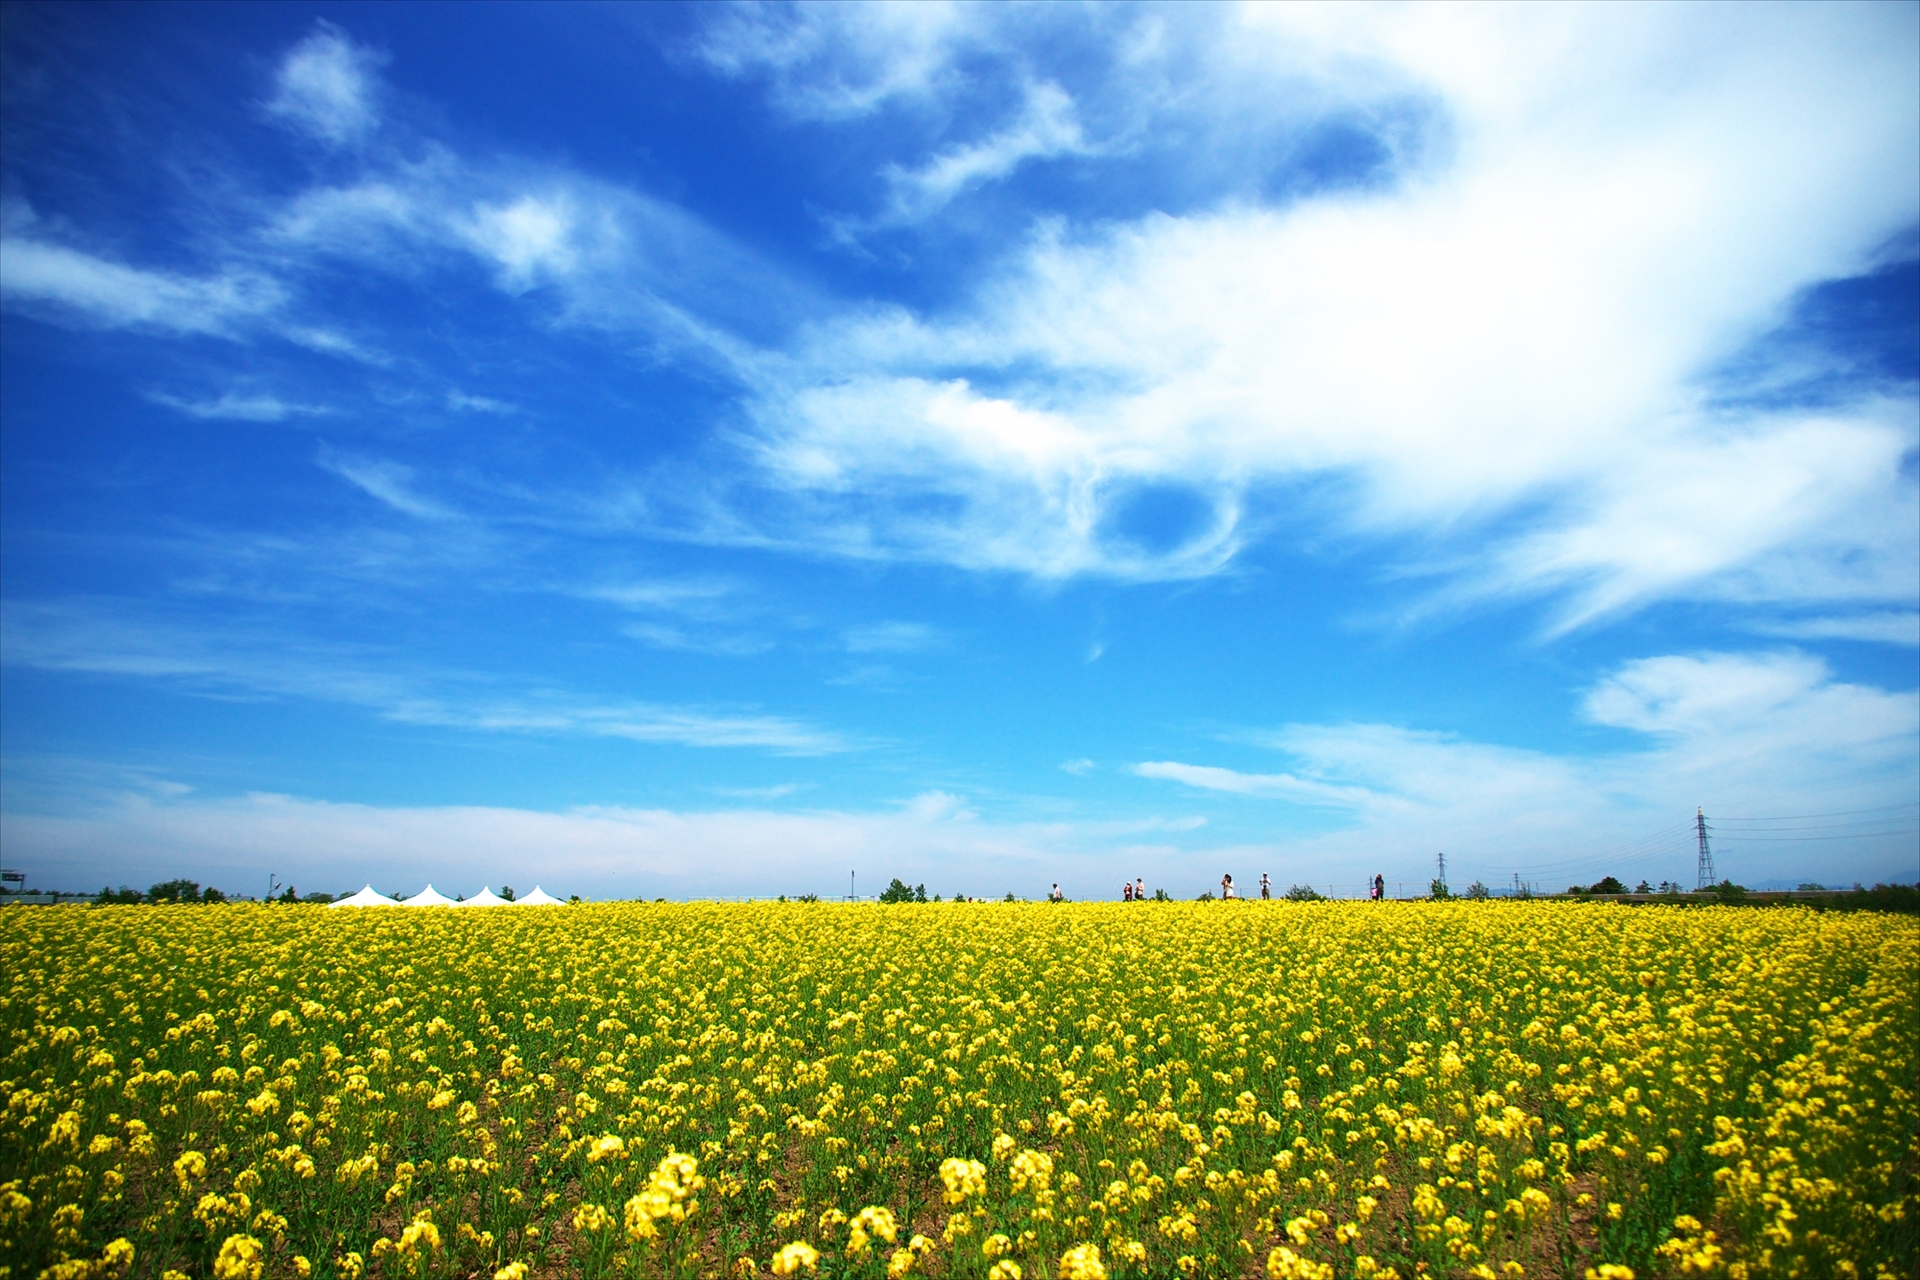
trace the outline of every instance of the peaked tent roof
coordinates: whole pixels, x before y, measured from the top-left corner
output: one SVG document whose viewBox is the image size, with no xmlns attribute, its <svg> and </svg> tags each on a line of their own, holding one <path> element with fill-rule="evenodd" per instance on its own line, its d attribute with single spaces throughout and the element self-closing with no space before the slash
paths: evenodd
<svg viewBox="0 0 1920 1280">
<path fill-rule="evenodd" d="M 537 886 L 532 892 L 514 901 L 513 906 L 529 906 L 564 905 L 562 901 L 544 893 L 541 887 Z"/>
<path fill-rule="evenodd" d="M 362 890 L 352 895 L 329 904 L 333 907 L 371 907 L 400 905 L 392 899 L 378 893 L 369 884 Z"/>
<path fill-rule="evenodd" d="M 463 907 L 489 907 L 509 905 L 509 901 L 493 894 L 489 886 L 484 888 L 480 893 L 457 904 Z"/>
<path fill-rule="evenodd" d="M 437 893 L 429 883 L 421 893 L 402 901 L 399 905 L 413 907 L 454 906 L 455 901 Z"/>
</svg>

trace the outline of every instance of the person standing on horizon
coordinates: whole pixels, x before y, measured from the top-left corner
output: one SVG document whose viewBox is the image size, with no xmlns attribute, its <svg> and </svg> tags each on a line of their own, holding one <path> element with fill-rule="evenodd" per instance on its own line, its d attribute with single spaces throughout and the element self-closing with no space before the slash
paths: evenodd
<svg viewBox="0 0 1920 1280">
<path fill-rule="evenodd" d="M 1260 888 L 1260 896 L 1262 900 L 1269 900 L 1271 896 L 1270 891 L 1270 880 L 1268 874 L 1263 872 L 1260 878 L 1259 884 Z"/>
<path fill-rule="evenodd" d="M 1132 902 L 1134 899 L 1134 892 L 1132 883 L 1123 881 L 1123 902 Z"/>
<path fill-rule="evenodd" d="M 1137 877 L 1134 887 L 1134 901 L 1142 901 L 1146 900 L 1143 877 Z"/>
<path fill-rule="evenodd" d="M 1371 888 L 1371 897 L 1373 901 L 1382 901 L 1384 897 L 1384 880 L 1382 875 L 1376 873 Z"/>
<path fill-rule="evenodd" d="M 1222 901 L 1233 900 L 1235 896 L 1231 874 L 1223 874 L 1222 883 Z"/>
</svg>

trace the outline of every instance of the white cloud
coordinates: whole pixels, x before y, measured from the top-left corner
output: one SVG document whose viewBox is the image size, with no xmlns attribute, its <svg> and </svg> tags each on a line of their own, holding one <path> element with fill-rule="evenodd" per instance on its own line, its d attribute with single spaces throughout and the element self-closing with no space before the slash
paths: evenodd
<svg viewBox="0 0 1920 1280">
<path fill-rule="evenodd" d="M 482 255 L 497 263 L 501 287 L 509 292 L 523 292 L 545 278 L 560 278 L 572 274 L 582 255 L 575 242 L 577 231 L 575 214 L 566 198 L 543 198 L 526 195 L 505 206 L 480 205 L 475 208 L 467 233 Z"/>
<path fill-rule="evenodd" d="M 1086 151 L 1087 146 L 1070 96 L 1055 83 L 1043 82 L 1027 85 L 1023 111 L 1009 126 L 980 141 L 943 149 L 915 168 L 889 165 L 884 173 L 892 192 L 888 212 L 874 223 L 845 223 L 849 230 L 910 224 L 930 216 L 968 189 L 1006 177 L 1027 161 Z"/>
<path fill-rule="evenodd" d="M 1761 633 L 1793 639 L 1843 639 L 1909 646 L 1920 646 L 1920 611 L 1881 610 L 1758 623 L 1753 628 Z"/>
<path fill-rule="evenodd" d="M 413 468 L 387 460 L 354 456 L 324 446 L 316 459 L 317 465 L 340 477 L 394 510 L 419 519 L 440 521 L 455 518 L 459 513 L 439 502 L 419 493 L 413 486 Z"/>
<path fill-rule="evenodd" d="M 1092 771 L 1097 767 L 1095 762 L 1091 759 L 1083 757 L 1064 761 L 1059 766 L 1061 770 L 1075 776 L 1084 776 Z"/>
<path fill-rule="evenodd" d="M 623 634 L 654 647 L 737 657 L 756 656 L 772 649 L 772 642 L 757 635 L 690 630 L 686 628 L 655 623 L 631 623 L 620 628 Z"/>
<path fill-rule="evenodd" d="M 973 6 L 931 0 L 910 4 L 774 6 L 730 6 L 710 12 L 691 50 L 715 70 L 732 77 L 768 76 L 776 103 L 799 119 L 845 120 L 867 115 L 896 100 L 926 100 L 949 82 L 954 48 L 978 27 Z"/>
<path fill-rule="evenodd" d="M 735 594 L 736 588 L 731 582 L 712 579 L 643 579 L 610 583 L 586 589 L 581 594 L 587 598 L 604 601 L 627 609 L 653 609 L 710 614 L 720 602 Z"/>
<path fill-rule="evenodd" d="M 41 239 L 11 232 L 0 243 L 0 293 L 9 307 L 43 307 L 80 323 L 102 327 L 133 327 L 175 332 L 232 335 L 237 324 L 256 320 L 281 308 L 287 292 L 276 280 L 256 272 L 234 269 L 213 276 L 197 277 L 131 267 Z"/>
<path fill-rule="evenodd" d="M 1254 9 L 1221 38 L 1346 67 L 1345 80 L 1420 86 L 1453 127 L 1452 160 L 1401 173 L 1397 186 L 1312 193 L 1280 207 L 1241 202 L 1084 229 L 1049 223 L 959 306 L 938 315 L 883 308 L 813 326 L 792 360 L 759 368 L 753 404 L 763 476 L 794 505 L 775 533 L 852 554 L 927 559 L 1053 578 L 1089 573 L 1144 579 L 1216 573 L 1250 539 L 1288 531 L 1269 494 L 1282 490 L 1315 513 L 1313 536 L 1381 543 L 1410 536 L 1431 546 L 1441 605 L 1505 594 L 1559 597 L 1559 630 L 1680 594 L 1769 603 L 1909 601 L 1920 584 L 1908 537 L 1920 507 L 1899 468 L 1916 441 L 1914 403 L 1863 394 L 1825 410 L 1728 406 L 1710 395 L 1709 374 L 1780 321 L 1799 289 L 1867 267 L 1890 237 L 1920 220 L 1920 122 L 1915 122 L 1912 11 L 1794 8 L 1735 23 L 1709 10 L 1420 10 L 1416 11 Z M 1156 543 L 1125 536 L 1127 506 L 1154 488 L 1181 491 L 1202 514 Z"/>
<path fill-rule="evenodd" d="M 885 621 L 849 627 L 842 632 L 842 641 L 848 652 L 863 653 L 884 652 L 901 653 L 923 651 L 943 643 L 944 636 L 939 630 L 926 624 L 901 621 Z"/>
<path fill-rule="evenodd" d="M 511 414 L 519 411 L 516 405 L 489 397 L 465 393 L 453 388 L 447 392 L 447 402 L 449 407 L 458 411 L 497 414 Z"/>
<path fill-rule="evenodd" d="M 181 873 L 243 891 L 269 868 L 305 889 L 345 891 L 370 881 L 380 888 L 416 890 L 429 880 L 449 894 L 509 883 L 524 892 L 537 882 L 551 893 L 595 896 L 846 894 L 850 869 L 869 898 L 895 875 L 936 892 L 998 898 L 1009 891 L 1036 900 L 1057 879 L 1077 894 L 1105 892 L 1113 856 L 1154 875 L 1195 875 L 1163 837 L 1191 823 L 1018 824 L 978 822 L 958 797 L 933 792 L 887 810 L 783 812 L 759 810 L 682 811 L 590 806 L 557 813 L 475 806 L 388 808 L 269 795 L 160 801 L 134 794 L 105 795 L 83 809 L 7 813 L 10 864 L 24 865 L 35 882 L 142 883 Z"/>
<path fill-rule="evenodd" d="M 579 736 L 707 748 L 757 748 L 779 755 L 818 756 L 861 750 L 864 744 L 837 732 L 757 709 L 676 705 L 621 699 L 602 699 L 524 681 L 520 689 L 503 692 L 504 679 L 444 670 L 413 671 L 394 654 L 369 647 L 330 646 L 245 625 L 202 626 L 101 601 L 10 601 L 0 616 L 0 652 L 11 667 L 166 681 L 188 693 L 211 697 L 260 699 L 297 698 L 362 708 L 386 720 L 476 732 Z"/>
<path fill-rule="evenodd" d="M 148 393 L 149 399 L 196 418 L 264 422 L 278 422 L 290 417 L 326 415 L 332 411 L 325 407 L 285 401 L 269 393 L 249 393 L 230 390 L 213 399 L 190 400 L 158 392 Z"/>
<path fill-rule="evenodd" d="M 1455 888 L 1477 878 L 1499 887 L 1515 872 L 1552 890 L 1602 877 L 1692 880 L 1694 806 L 1718 823 L 1718 872 L 1741 882 L 1911 880 L 1920 764 L 1920 696 L 1837 682 L 1817 660 L 1787 653 L 1663 656 L 1628 664 L 1596 687 L 1587 705 L 1595 722 L 1652 734 L 1648 746 L 1580 755 L 1511 748 L 1390 725 L 1287 725 L 1266 740 L 1298 764 L 1283 775 L 1156 762 L 1135 772 L 1192 787 L 1212 804 L 1262 797 L 1339 811 L 1335 826 L 1318 834 L 1204 845 L 1205 815 L 1100 821 L 1010 822 L 951 792 L 929 791 L 874 810 L 680 810 L 603 807 L 541 812 L 494 807 L 379 807 L 260 795 L 226 799 L 147 785 L 125 787 L 97 768 L 95 782 L 51 797 L 13 771 L 6 819 L 9 852 L 41 882 L 144 882 L 180 873 L 229 886 L 271 860 L 280 874 L 310 888 L 351 889 L 371 879 L 381 888 L 477 890 L 481 882 L 605 895 L 838 893 L 850 868 L 870 895 L 894 875 L 948 893 L 1038 895 L 1056 879 L 1075 897 L 1105 896 L 1116 866 L 1187 897 L 1228 871 L 1250 884 L 1259 874 L 1354 893 L 1376 870 L 1407 892 L 1421 892 L 1443 848 Z M 787 721 L 641 709 L 589 711 L 558 698 L 485 708 L 421 707 L 421 721 L 544 731 L 631 732 L 643 740 L 766 745 L 789 733 L 794 753 L 829 749 Z M 1782 815 L 1839 815 L 1773 832 L 1754 819 Z M 759 803 L 789 794 L 785 786 L 728 792 Z"/>
<path fill-rule="evenodd" d="M 1335 786 L 1286 773 L 1250 774 L 1219 767 L 1194 765 L 1175 762 L 1143 762 L 1133 766 L 1131 772 L 1141 777 L 1175 781 L 1194 788 L 1238 794 L 1272 795 L 1290 799 L 1298 803 L 1352 807 L 1378 802 L 1382 797 L 1364 788 Z"/>
<path fill-rule="evenodd" d="M 1163 763 L 1138 766 L 1135 772 L 1205 790 L 1348 808 L 1341 827 L 1286 844 L 1290 865 L 1336 881 L 1356 883 L 1376 867 L 1407 883 L 1425 884 L 1435 850 L 1447 850 L 1452 875 L 1503 882 L 1514 870 L 1556 889 L 1611 873 L 1692 882 L 1691 814 L 1700 805 L 1711 818 L 1828 812 L 1911 802 L 1920 772 L 1920 694 L 1838 682 L 1818 658 L 1791 653 L 1667 655 L 1630 662 L 1596 684 L 1583 703 L 1587 720 L 1651 736 L 1650 744 L 1628 749 L 1564 754 L 1502 746 L 1384 724 L 1291 725 L 1259 739 L 1298 763 L 1291 774 L 1249 774 L 1211 766 Z M 1736 842 L 1722 855 L 1719 870 L 1739 881 L 1806 878 L 1819 866 L 1839 866 L 1830 879 L 1911 879 L 1913 835 L 1881 825 L 1860 827 L 1857 840 L 1837 844 Z"/>
<path fill-rule="evenodd" d="M 377 71 L 386 57 L 355 43 L 338 28 L 322 20 L 314 31 L 287 54 L 278 71 L 274 96 L 267 102 L 268 113 L 323 142 L 336 146 L 356 142 L 373 132 L 379 125 Z"/>
</svg>

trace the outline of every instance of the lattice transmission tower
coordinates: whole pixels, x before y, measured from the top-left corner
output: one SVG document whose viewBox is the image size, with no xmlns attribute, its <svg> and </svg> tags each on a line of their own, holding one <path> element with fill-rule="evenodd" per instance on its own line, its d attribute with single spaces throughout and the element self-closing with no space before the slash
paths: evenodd
<svg viewBox="0 0 1920 1280">
<path fill-rule="evenodd" d="M 1704 818 L 1703 808 L 1696 807 L 1696 828 L 1698 844 L 1697 890 L 1706 890 L 1712 887 L 1716 882 L 1715 870 L 1709 842 L 1709 829 Z"/>
</svg>

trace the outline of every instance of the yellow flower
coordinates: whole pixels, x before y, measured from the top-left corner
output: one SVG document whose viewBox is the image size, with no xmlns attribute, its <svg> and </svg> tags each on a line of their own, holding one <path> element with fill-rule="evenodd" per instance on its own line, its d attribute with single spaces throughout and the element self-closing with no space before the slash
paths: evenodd
<svg viewBox="0 0 1920 1280">
<path fill-rule="evenodd" d="M 986 1168 L 981 1162 L 956 1157 L 944 1160 L 939 1167 L 940 1176 L 945 1186 L 945 1202 L 950 1205 L 962 1205 L 970 1197 L 980 1197 L 986 1194 Z"/>
<path fill-rule="evenodd" d="M 1270 1280 L 1333 1280 L 1334 1271 L 1331 1265 L 1317 1263 L 1296 1254 L 1284 1245 L 1271 1250 L 1266 1265 L 1266 1272 Z"/>
<path fill-rule="evenodd" d="M 1010 1259 L 1003 1259 L 994 1263 L 988 1273 L 988 1280 L 1022 1280 L 1022 1269 L 1017 1262 Z"/>
<path fill-rule="evenodd" d="M 1060 1280 L 1106 1280 L 1107 1274 L 1098 1245 L 1084 1242 L 1067 1250 L 1062 1257 L 1058 1274 Z"/>
<path fill-rule="evenodd" d="M 794 1241 L 782 1247 L 774 1256 L 771 1263 L 771 1272 L 777 1276 L 787 1276 L 803 1270 L 810 1273 L 816 1270 L 820 1255 L 817 1250 L 804 1241 Z"/>
<path fill-rule="evenodd" d="M 213 1266 L 214 1280 L 260 1280 L 264 1270 L 265 1251 L 261 1241 L 249 1235 L 235 1234 L 227 1237 L 217 1254 Z"/>
</svg>

